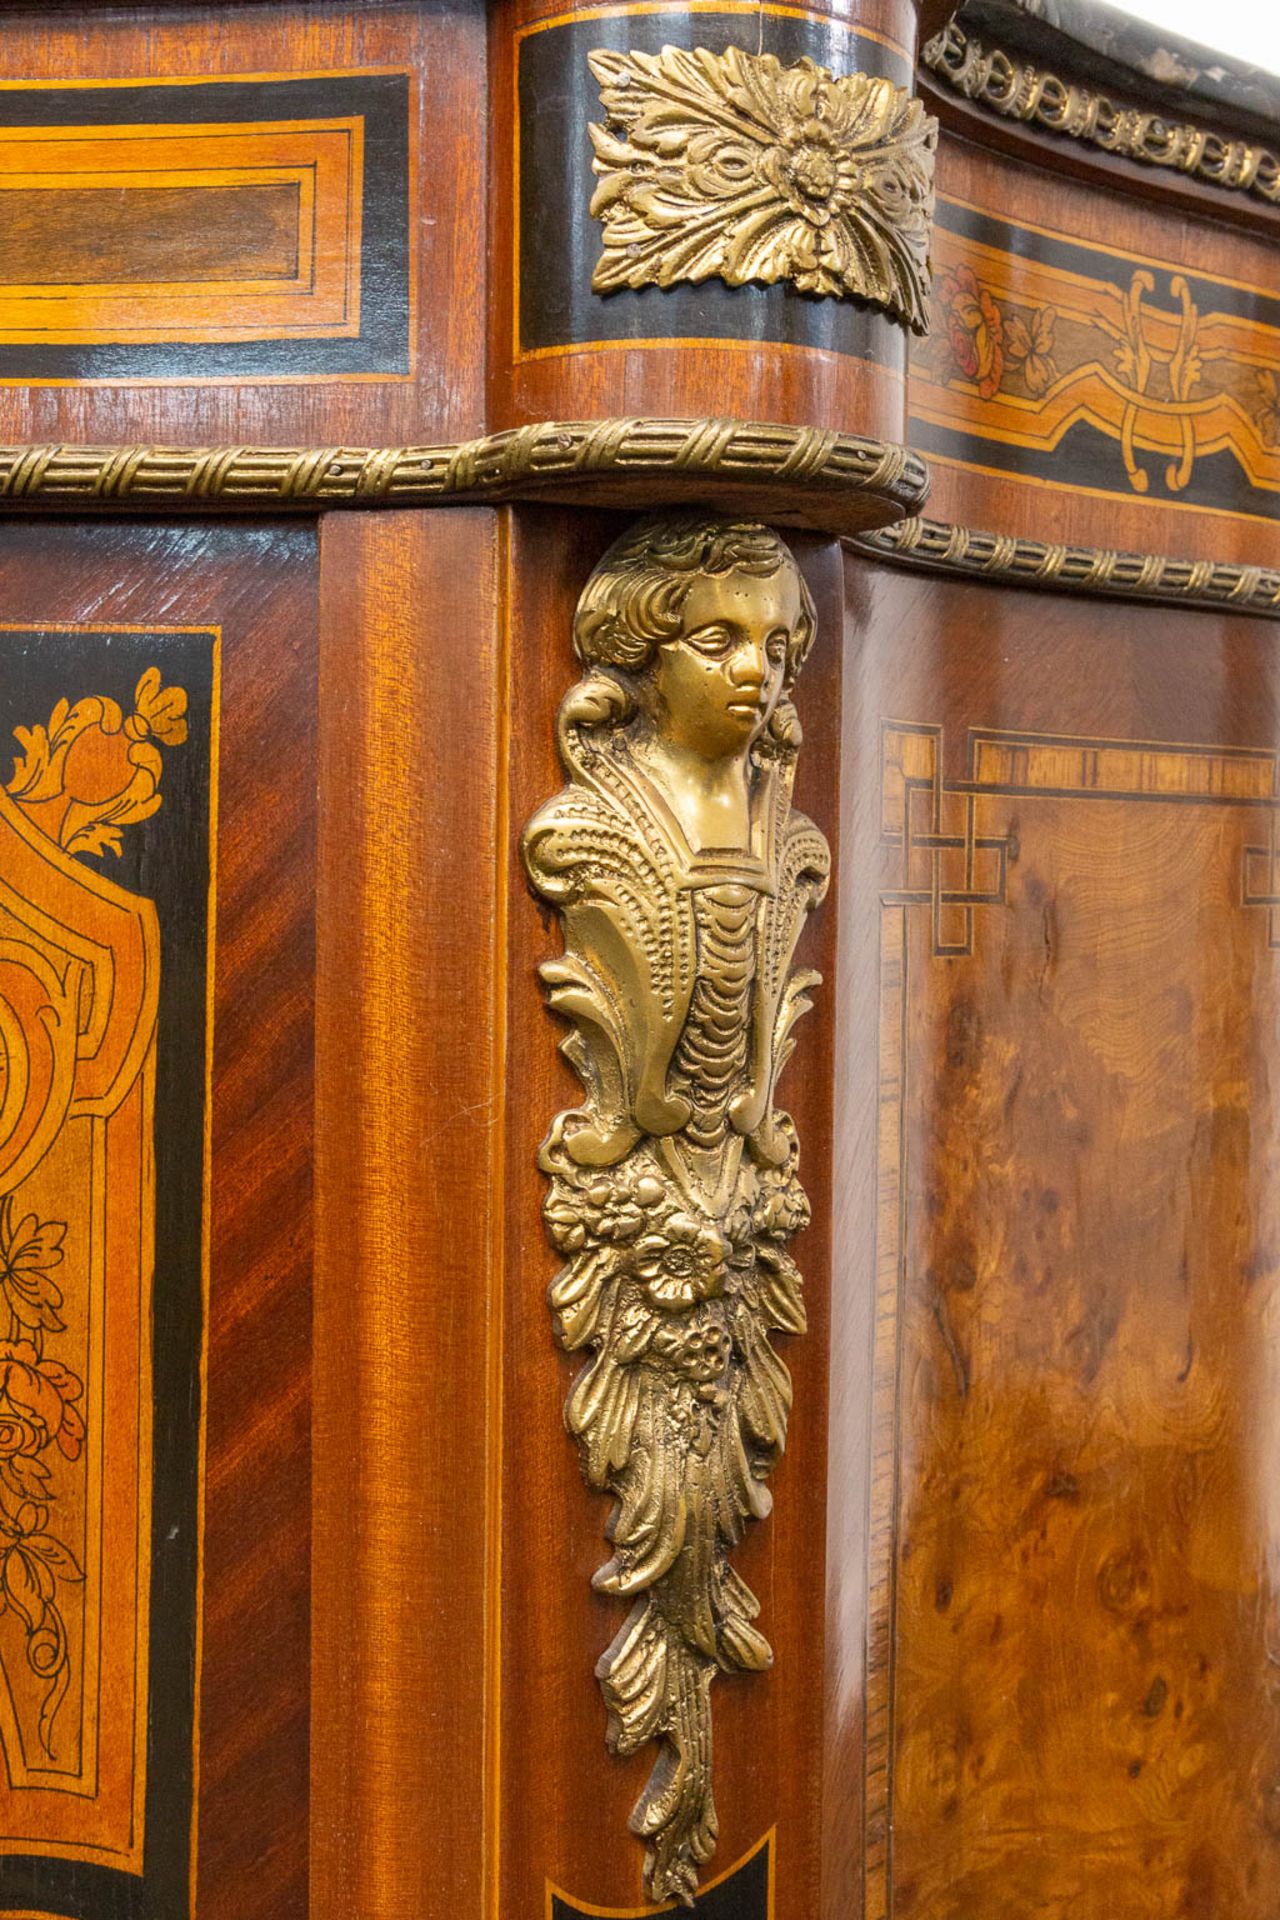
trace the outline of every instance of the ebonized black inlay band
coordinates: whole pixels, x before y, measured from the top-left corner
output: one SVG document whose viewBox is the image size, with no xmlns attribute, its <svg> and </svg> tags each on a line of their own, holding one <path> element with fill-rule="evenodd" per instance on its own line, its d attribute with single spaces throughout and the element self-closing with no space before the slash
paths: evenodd
<svg viewBox="0 0 1280 1920">
<path fill-rule="evenodd" d="M 42 343 L 31 341 L 0 342 L 0 379 L 8 382 L 251 379 L 407 374 L 410 370 L 409 78 L 407 73 L 348 75 L 69 89 L 39 87 L 0 89 L 0 128 L 167 127 L 184 124 L 233 128 L 238 124 L 356 118 L 362 122 L 363 156 L 360 267 L 360 332 L 351 338 L 282 338 L 245 341 Z"/>
<path fill-rule="evenodd" d="M 854 300 L 806 295 L 787 284 L 733 288 L 715 277 L 702 283 L 594 294 L 590 282 L 601 248 L 601 226 L 589 211 L 595 180 L 588 126 L 602 117 L 599 89 L 586 59 L 596 49 L 658 53 L 666 44 L 721 52 L 732 44 L 775 55 L 786 66 L 806 56 L 840 76 L 858 70 L 911 86 L 911 68 L 900 54 L 833 21 L 701 12 L 696 14 L 633 15 L 574 21 L 531 32 L 521 41 L 518 75 L 520 162 L 518 284 L 519 353 L 524 354 L 576 344 L 666 340 L 760 341 L 834 351 L 900 368 L 905 365 L 905 330 L 881 311 Z"/>
<path fill-rule="evenodd" d="M 770 1836 L 741 1866 L 697 1897 L 693 1910 L 696 1920 L 772 1920 L 771 1882 L 772 1842 Z M 552 1896 L 550 1920 L 582 1920 L 582 1916 L 598 1916 L 602 1910 L 597 1906 L 580 1906 L 562 1894 Z M 682 1906 L 657 1909 L 660 1914 L 680 1915 L 689 1911 Z M 648 1913 L 656 1911 L 646 1908 L 641 1911 Z"/>
<path fill-rule="evenodd" d="M 1157 297 L 1172 299 L 1168 282 L 1174 274 L 1186 280 L 1192 300 L 1202 313 L 1234 315 L 1260 326 L 1280 329 L 1280 292 L 1273 294 L 1196 271 L 1193 246 L 1188 247 L 1188 261 L 1161 266 L 1142 257 L 1097 249 L 1084 242 L 999 218 L 979 209 L 940 197 L 935 210 L 935 225 L 1000 252 L 1021 256 L 1078 277 L 1105 282 L 1123 283 L 1139 267 L 1149 267 L 1157 278 Z"/>
</svg>

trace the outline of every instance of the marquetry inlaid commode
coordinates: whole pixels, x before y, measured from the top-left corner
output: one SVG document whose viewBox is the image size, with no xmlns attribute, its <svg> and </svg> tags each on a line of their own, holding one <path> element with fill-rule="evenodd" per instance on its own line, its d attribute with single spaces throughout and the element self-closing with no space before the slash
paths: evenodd
<svg viewBox="0 0 1280 1920">
<path fill-rule="evenodd" d="M 1280 1648 L 1271 1436 L 1280 1385 L 1278 1071 L 1280 89 L 1077 0 L 823 3 L 152 0 L 114 9 L 28 0 L 0 12 L 0 1477 L 0 1914 L 19 1920 L 627 1920 L 691 1910 L 705 1920 L 1272 1920 L 1280 1893 Z"/>
</svg>

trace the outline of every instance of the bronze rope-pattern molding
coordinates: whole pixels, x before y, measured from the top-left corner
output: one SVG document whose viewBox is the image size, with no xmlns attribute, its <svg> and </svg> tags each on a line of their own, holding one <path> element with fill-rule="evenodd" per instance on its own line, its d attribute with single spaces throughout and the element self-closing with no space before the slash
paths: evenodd
<svg viewBox="0 0 1280 1920">
<path fill-rule="evenodd" d="M 1202 127 L 1171 121 L 1158 113 L 1117 103 L 1083 86 L 1060 79 L 1001 49 L 988 49 L 953 23 L 924 45 L 922 61 L 962 95 L 1002 115 L 1086 142 L 1104 151 L 1148 165 L 1169 168 L 1225 189 L 1249 193 L 1273 205 L 1280 204 L 1280 157 L 1269 149 L 1236 139 L 1226 139 Z"/>
<path fill-rule="evenodd" d="M 853 536 L 854 544 L 872 557 L 1006 582 L 1280 617 L 1280 571 L 1253 566 L 1040 542 L 923 518 L 902 519 L 895 527 L 866 533 L 853 526 L 862 500 L 918 507 L 929 486 L 925 461 L 907 448 L 827 431 L 726 421 L 670 422 L 639 419 L 541 425 L 431 449 L 92 447 L 62 444 L 0 447 L 0 508 L 12 512 L 190 510 L 192 506 L 265 511 L 428 506 L 560 497 L 627 505 L 641 488 L 673 498 L 683 487 L 724 497 L 785 524 Z"/>
<path fill-rule="evenodd" d="M 772 1504 L 764 1481 L 785 1444 L 792 1382 L 768 1335 L 805 1331 L 802 1278 L 786 1244 L 808 1219 L 794 1126 L 773 1095 L 817 974 L 792 965 L 799 933 L 826 890 L 830 856 L 821 832 L 790 805 L 801 731 L 789 695 L 815 634 L 814 606 L 788 547 L 766 526 L 697 515 L 642 521 L 613 544 L 590 577 L 574 617 L 574 647 L 585 671 L 559 710 L 558 749 L 570 783 L 528 825 L 523 852 L 535 891 L 560 911 L 566 951 L 540 969 L 553 1007 L 572 1027 L 563 1049 L 585 1086 L 584 1104 L 555 1118 L 539 1159 L 551 1182 L 543 1217 L 564 1264 L 548 1297 L 561 1346 L 588 1355 L 565 1408 L 588 1485 L 615 1495 L 610 1558 L 593 1585 L 633 1605 L 596 1670 L 609 1712 L 609 1747 L 627 1755 L 654 1741 L 660 1752 L 630 1824 L 645 1842 L 648 1896 L 691 1904 L 718 1834 L 712 1787 L 711 1685 L 717 1674 L 766 1670 L 773 1652 L 754 1623 L 760 1604 L 729 1563 L 729 1552 Z"/>
<path fill-rule="evenodd" d="M 334 448 L 0 446 L 0 507 L 6 510 L 187 509 L 193 506 L 264 510 L 408 507 L 522 499 L 565 500 L 634 507 L 715 494 L 785 523 L 846 532 L 920 505 L 929 486 L 925 461 L 905 447 L 822 429 L 726 420 L 618 419 L 541 423 L 466 442 L 422 447 Z"/>
<path fill-rule="evenodd" d="M 591 281 L 596 293 L 720 277 L 731 287 L 787 280 L 807 294 L 860 298 L 889 309 L 921 334 L 928 331 L 929 250 L 937 124 L 913 95 L 888 80 L 858 72 L 839 78 L 807 58 L 784 68 L 773 54 L 666 47 L 658 55 L 596 51 L 588 55 L 607 120 L 590 128 L 597 185 L 589 209 L 603 224 L 603 251 Z"/>
<path fill-rule="evenodd" d="M 867 557 L 904 563 L 954 575 L 998 580 L 1001 584 L 1091 593 L 1103 596 L 1133 598 L 1280 618 L 1280 571 L 1256 566 L 1042 542 L 915 517 L 856 538 L 850 543 Z"/>
</svg>

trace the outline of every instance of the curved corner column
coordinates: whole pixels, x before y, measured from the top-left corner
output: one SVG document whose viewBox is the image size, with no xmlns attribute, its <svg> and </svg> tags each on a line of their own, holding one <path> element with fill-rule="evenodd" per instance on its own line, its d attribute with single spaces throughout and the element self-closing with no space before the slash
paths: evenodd
<svg viewBox="0 0 1280 1920">
<path fill-rule="evenodd" d="M 899 443 L 905 438 L 906 329 L 874 287 L 851 299 L 853 250 L 835 243 L 843 211 L 855 207 L 859 192 L 849 157 L 804 129 L 812 105 L 796 90 L 795 67 L 807 59 L 841 79 L 860 73 L 911 93 L 916 24 L 910 0 L 809 8 L 587 6 L 555 11 L 532 0 L 515 0 L 495 11 L 491 45 L 496 110 L 491 183 L 495 241 L 489 386 L 491 421 L 501 428 L 554 417 L 727 417 L 846 432 Z M 655 116 L 674 102 L 689 135 L 675 150 L 661 143 Z M 755 104 L 744 106 L 744 74 Z"/>
<path fill-rule="evenodd" d="M 581 1177 L 565 1144 L 612 1098 L 588 1004 L 605 977 L 604 1002 L 624 1008 L 623 1087 L 650 1014 L 626 979 L 626 917 L 605 937 L 618 835 L 633 831 L 661 864 L 667 832 L 637 803 L 602 798 L 592 755 L 630 766 L 630 715 L 649 665 L 606 667 L 609 702 L 588 689 L 556 741 L 551 714 L 574 683 L 574 612 L 594 567 L 627 523 L 617 514 L 512 509 L 503 564 L 509 659 L 511 872 L 505 1029 L 507 1100 L 500 1362 L 499 1611 L 494 1658 L 496 1747 L 491 1751 L 489 1920 L 546 1910 L 552 1920 L 686 1897 L 741 1920 L 845 1920 L 861 1900 L 859 1676 L 846 1671 L 833 1584 L 852 1578 L 847 1527 L 865 1499 L 867 1401 L 842 1381 L 828 1405 L 833 1322 L 841 1355 L 857 1312 L 835 1145 L 843 889 L 854 884 L 840 846 L 846 597 L 838 534 L 895 522 L 908 507 L 905 373 L 910 325 L 924 320 L 933 129 L 911 96 L 916 13 L 904 0 L 835 9 L 585 7 L 562 13 L 525 2 L 496 9 L 491 24 L 493 233 L 488 421 L 498 434 L 556 420 L 593 423 L 591 499 L 629 509 L 682 507 L 810 531 L 788 537 L 816 610 L 816 639 L 794 695 L 805 739 L 794 768 L 794 806 L 832 842 L 834 885 L 796 947 L 796 967 L 822 975 L 778 1099 L 794 1120 L 812 1223 L 789 1222 L 808 1328 L 775 1320 L 769 1334 L 791 1376 L 776 1408 L 787 1451 L 742 1429 L 754 1520 L 727 1549 L 697 1488 L 697 1459 L 673 1439 L 637 1520 L 635 1459 L 654 1450 L 649 1411 L 659 1378 L 678 1404 L 677 1314 L 653 1349 L 652 1306 L 668 1256 L 699 1262 L 718 1325 L 717 1247 L 730 1238 L 706 1152 L 692 1175 L 679 1115 L 648 1117 L 599 1146 L 596 1180 Z M 664 1587 L 652 1569 L 709 1523 L 708 1554 L 762 1604 L 758 1617 L 712 1573 L 713 1685 L 700 1655 L 688 1668 L 710 1695 L 675 1712 L 655 1661 L 685 1661 L 702 1628 L 657 1631 L 641 1606 L 622 1706 L 628 1609 Z M 849 131 L 874 101 L 909 150 L 917 211 L 891 234 L 883 284 L 858 283 L 848 237 L 867 210 Z M 694 1799 L 676 1771 L 714 1726 L 714 1815 L 677 1844 L 662 1797 Z M 882 444 L 854 500 L 798 496 L 842 435 Z M 642 1163 L 652 1220 L 632 1261 L 604 1199 Z M 637 435 L 692 421 L 697 474 L 682 455 L 637 482 L 630 464 Z M 553 1004 L 581 1030 L 569 1057 L 586 1064 L 587 1105 L 531 977 L 547 961 Z M 628 868 L 623 896 L 663 927 L 665 880 Z M 536 815 L 533 883 L 566 916 L 563 934 L 531 894 L 516 852 L 518 829 Z M 614 1560 L 593 1589 L 612 1493 L 628 1502 L 612 1529 Z M 688 1222 L 665 1228 L 666 1182 L 682 1177 Z M 730 1397 L 745 1366 L 737 1334 L 717 1390 Z M 779 451 L 753 474 L 749 422 Z M 656 121 L 674 100 L 686 132 L 659 142 Z M 596 1408 L 588 1378 L 616 1380 L 621 1402 Z M 632 1438 L 593 1466 L 591 1433 Z M 712 1462 L 728 1416 L 717 1410 L 702 1434 Z M 755 196 L 755 253 L 733 168 Z M 793 879 L 773 875 L 761 897 L 785 900 Z M 766 1149 L 738 1138 L 745 1166 Z M 730 1471 L 720 1506 L 740 1497 Z M 694 970 L 704 961 L 696 910 Z"/>
</svg>

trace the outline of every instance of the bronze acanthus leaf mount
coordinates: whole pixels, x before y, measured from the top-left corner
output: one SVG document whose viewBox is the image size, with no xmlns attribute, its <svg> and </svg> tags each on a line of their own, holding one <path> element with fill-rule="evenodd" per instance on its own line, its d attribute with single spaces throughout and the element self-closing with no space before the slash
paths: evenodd
<svg viewBox="0 0 1280 1920">
<path fill-rule="evenodd" d="M 657 54 L 596 50 L 587 56 L 600 90 L 604 121 L 590 126 L 597 180 L 590 211 L 603 225 L 603 249 L 591 282 L 596 294 L 720 278 L 732 287 L 787 282 L 804 294 L 866 300 L 887 310 L 921 334 L 928 331 L 929 253 L 937 124 L 913 95 L 884 78 L 856 71 L 841 77 L 807 59 L 784 67 L 773 54 L 666 47 Z"/>
</svg>

